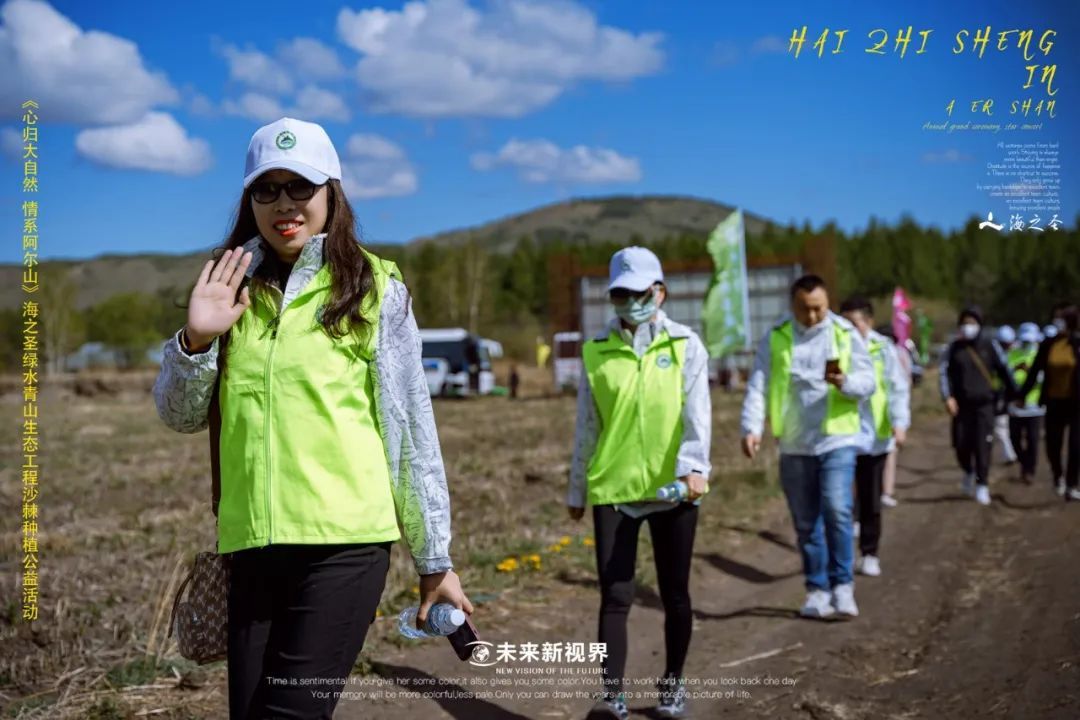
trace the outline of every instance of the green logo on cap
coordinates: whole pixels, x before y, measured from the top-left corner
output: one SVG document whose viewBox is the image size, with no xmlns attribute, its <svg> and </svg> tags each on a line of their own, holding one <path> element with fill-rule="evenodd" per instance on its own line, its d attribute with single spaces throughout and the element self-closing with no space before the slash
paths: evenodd
<svg viewBox="0 0 1080 720">
<path fill-rule="evenodd" d="M 285 150 L 291 149 L 296 143 L 296 138 L 290 131 L 284 130 L 277 135 L 275 142 L 278 148 Z"/>
</svg>

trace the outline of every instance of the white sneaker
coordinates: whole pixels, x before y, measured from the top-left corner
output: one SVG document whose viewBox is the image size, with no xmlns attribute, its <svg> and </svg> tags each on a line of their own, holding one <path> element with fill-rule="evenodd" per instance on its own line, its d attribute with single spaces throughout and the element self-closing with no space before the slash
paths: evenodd
<svg viewBox="0 0 1080 720">
<path fill-rule="evenodd" d="M 800 610 L 800 616 L 810 618 L 826 618 L 832 616 L 835 611 L 832 605 L 830 593 L 819 589 L 815 589 L 808 592 L 806 599 Z"/>
<path fill-rule="evenodd" d="M 858 521 L 853 521 L 853 537 L 856 538 L 860 537 L 861 529 L 861 523 Z"/>
<path fill-rule="evenodd" d="M 858 616 L 858 609 L 854 597 L 854 583 L 844 583 L 833 588 L 833 605 L 837 613 L 844 616 L 853 617 Z"/>
<path fill-rule="evenodd" d="M 898 500 L 894 496 L 886 494 L 882 494 L 880 499 L 881 503 L 884 507 L 895 508 L 898 504 Z"/>
<path fill-rule="evenodd" d="M 880 576 L 881 572 L 879 560 L 875 555 L 864 555 L 859 560 L 856 567 L 857 572 L 864 575 L 874 577 Z"/>
<path fill-rule="evenodd" d="M 991 498 L 988 486 L 986 485 L 979 485 L 976 490 L 975 499 L 980 505 L 987 506 L 991 505 Z"/>
<path fill-rule="evenodd" d="M 1066 493 L 1066 487 L 1065 482 L 1063 477 L 1061 477 L 1056 480 L 1055 488 L 1057 495 L 1063 497 Z"/>
<path fill-rule="evenodd" d="M 974 473 L 966 473 L 963 479 L 961 487 L 964 494 L 969 496 L 973 496 L 975 492 L 976 479 Z"/>
<path fill-rule="evenodd" d="M 1069 488 L 1065 495 L 1066 500 L 1075 501 L 1080 501 L 1080 489 L 1076 488 Z"/>
</svg>

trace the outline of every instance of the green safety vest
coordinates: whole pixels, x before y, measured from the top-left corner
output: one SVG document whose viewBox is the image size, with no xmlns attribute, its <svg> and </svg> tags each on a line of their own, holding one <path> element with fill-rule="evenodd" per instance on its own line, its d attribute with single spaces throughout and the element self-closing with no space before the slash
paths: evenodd
<svg viewBox="0 0 1080 720">
<path fill-rule="evenodd" d="M 319 323 L 322 306 L 330 300 L 331 277 L 329 263 L 325 263 L 282 313 L 278 314 L 277 289 L 252 294 L 252 303 L 232 328 L 220 390 L 221 427 L 220 440 L 221 492 L 218 521 L 218 553 L 226 553 L 273 543 L 324 544 L 394 541 L 400 538 L 391 486 L 388 458 L 380 434 L 377 413 L 377 378 L 371 366 L 383 293 L 389 277 L 401 278 L 395 264 L 364 252 L 372 267 L 376 287 L 364 299 L 361 310 L 372 324 L 360 339 L 355 332 L 338 339 L 330 338 Z"/>
<path fill-rule="evenodd" d="M 772 432 L 777 439 L 782 436 L 784 428 L 784 416 L 790 397 L 790 371 L 794 346 L 793 323 L 789 320 L 770 331 L 770 346 L 771 360 L 768 393 L 768 411 Z M 849 435 L 858 433 L 860 425 L 858 401 L 844 395 L 833 385 L 828 386 L 826 415 L 822 425 L 822 432 L 827 435 Z M 841 370 L 846 374 L 850 371 L 852 349 L 850 331 L 834 321 L 833 326 L 833 343 Z"/>
<path fill-rule="evenodd" d="M 877 438 L 881 440 L 889 438 L 892 433 L 891 421 L 888 415 L 888 391 L 885 376 L 885 361 L 886 341 L 871 339 L 868 343 L 868 352 L 874 365 L 875 375 L 875 392 L 869 399 L 871 415 Z"/>
<path fill-rule="evenodd" d="M 681 443 L 683 426 L 685 337 L 672 337 L 666 330 L 658 334 L 640 359 L 618 331 L 612 330 L 606 339 L 593 339 L 583 345 L 583 365 L 596 406 L 601 424 L 597 445 L 587 467 L 588 500 L 592 505 L 655 500 L 657 490 L 675 479 L 677 453 Z"/>
<path fill-rule="evenodd" d="M 1017 388 L 1021 388 L 1027 378 L 1029 370 L 1034 364 L 1038 351 L 1037 347 L 1026 349 L 1022 347 L 1016 347 L 1009 350 L 1007 356 L 1007 363 L 1013 375 Z M 1030 406 L 1038 405 L 1039 396 L 1041 391 L 1041 383 L 1036 383 L 1024 400 L 1025 405 Z"/>
</svg>

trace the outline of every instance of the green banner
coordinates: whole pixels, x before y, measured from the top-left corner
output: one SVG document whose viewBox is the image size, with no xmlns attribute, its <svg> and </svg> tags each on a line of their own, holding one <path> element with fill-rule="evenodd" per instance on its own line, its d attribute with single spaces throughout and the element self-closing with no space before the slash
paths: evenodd
<svg viewBox="0 0 1080 720">
<path fill-rule="evenodd" d="M 743 214 L 738 208 L 714 229 L 707 242 L 707 248 L 714 262 L 714 272 L 702 311 L 703 339 L 711 358 L 719 358 L 732 352 L 749 347 L 749 307 Z"/>
</svg>

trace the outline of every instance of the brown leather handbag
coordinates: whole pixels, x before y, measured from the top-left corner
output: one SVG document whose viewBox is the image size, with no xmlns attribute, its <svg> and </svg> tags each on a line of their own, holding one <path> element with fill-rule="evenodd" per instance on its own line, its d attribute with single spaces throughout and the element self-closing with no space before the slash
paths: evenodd
<svg viewBox="0 0 1080 720">
<path fill-rule="evenodd" d="M 231 556 L 214 551 L 198 552 L 190 571 L 176 592 L 170 622 L 170 633 L 175 633 L 180 655 L 201 665 L 227 658 L 227 637 L 228 593 Z M 218 398 L 218 383 L 215 383 L 209 410 L 209 426 L 212 479 L 212 512 L 217 518 L 220 495 L 219 439 L 221 419 Z M 183 599 L 185 588 L 189 588 L 187 599 Z"/>
</svg>

